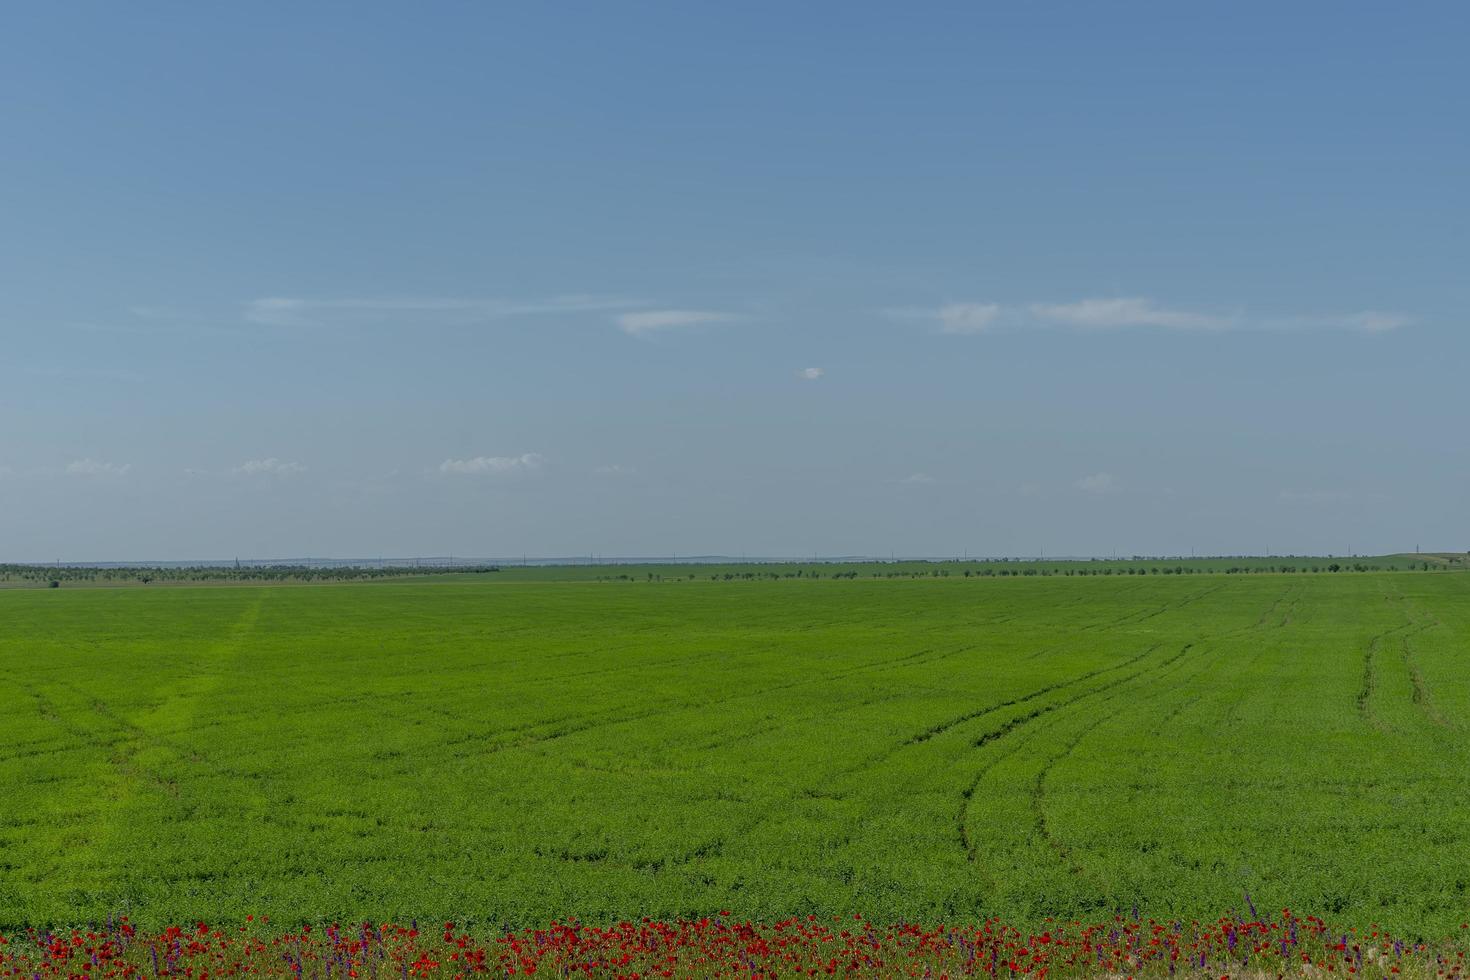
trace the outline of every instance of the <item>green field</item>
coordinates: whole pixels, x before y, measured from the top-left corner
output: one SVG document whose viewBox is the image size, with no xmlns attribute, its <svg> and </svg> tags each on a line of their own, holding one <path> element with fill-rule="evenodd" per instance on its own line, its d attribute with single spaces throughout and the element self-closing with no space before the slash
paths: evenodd
<svg viewBox="0 0 1470 980">
<path fill-rule="evenodd" d="M 612 582 L 487 575 L 317 586 L 10 589 L 0 596 L 0 927 L 86 920 L 125 910 L 143 924 L 268 912 L 276 921 L 408 917 L 518 926 L 574 914 L 590 920 L 730 911 L 755 918 L 812 912 L 860 912 L 880 920 L 1094 916 L 1139 904 L 1149 915 L 1212 917 L 1251 898 L 1263 909 L 1287 905 L 1347 924 L 1381 923 L 1403 935 L 1448 935 L 1470 907 L 1470 575 L 1434 572 L 874 578 L 869 567 L 853 578 L 730 580 L 707 570 Z"/>
</svg>

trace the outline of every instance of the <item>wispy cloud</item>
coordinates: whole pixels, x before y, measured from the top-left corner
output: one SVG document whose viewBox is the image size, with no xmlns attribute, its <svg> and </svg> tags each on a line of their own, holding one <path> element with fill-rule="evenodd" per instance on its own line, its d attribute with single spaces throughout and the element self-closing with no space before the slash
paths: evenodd
<svg viewBox="0 0 1470 980">
<path fill-rule="evenodd" d="M 1297 316 L 1277 318 L 1265 321 L 1266 325 L 1282 329 L 1323 329 L 1352 330 L 1370 333 L 1381 333 L 1395 331 L 1412 325 L 1417 321 L 1414 317 L 1401 313 L 1368 310 L 1354 313 Z"/>
<path fill-rule="evenodd" d="M 276 477 L 282 477 L 300 474 L 306 471 L 307 467 L 298 462 L 281 460 L 274 457 L 249 460 L 231 470 L 234 475 L 249 477 L 259 476 Z"/>
<path fill-rule="evenodd" d="M 619 297 L 568 295 L 533 301 L 520 301 L 443 297 L 402 297 L 313 299 L 296 297 L 267 297 L 251 300 L 245 306 L 243 317 L 249 322 L 276 327 L 300 327 L 352 320 L 363 321 L 381 321 L 406 316 L 427 317 L 454 322 L 471 322 L 520 316 L 604 312 L 642 305 L 637 301 Z"/>
<path fill-rule="evenodd" d="M 1191 330 L 1224 328 L 1232 324 L 1230 319 L 1189 311 L 1161 307 L 1151 300 L 1143 298 L 1112 298 L 1108 299 L 1087 299 L 1070 303 L 1047 303 L 1033 304 L 1027 309 L 1031 316 L 1041 321 L 1082 328 L 1154 327 Z"/>
<path fill-rule="evenodd" d="M 799 377 L 805 380 L 817 380 L 823 377 L 825 373 L 824 369 L 820 367 L 806 367 L 797 372 Z"/>
<path fill-rule="evenodd" d="M 634 467 L 621 464 L 599 465 L 592 470 L 593 474 L 602 477 L 623 477 L 635 475 L 637 471 Z"/>
<path fill-rule="evenodd" d="M 975 334 L 1003 328 L 1050 328 L 1096 331 L 1135 329 L 1155 329 L 1167 331 L 1286 330 L 1317 329 L 1379 333 L 1400 329 L 1416 322 L 1412 316 L 1398 312 L 1371 310 L 1342 313 L 1294 315 L 1261 315 L 1209 312 L 1164 305 L 1145 297 L 1098 297 L 1066 302 L 1042 302 L 1009 306 L 996 303 L 967 302 L 951 303 L 933 308 L 906 308 L 885 310 L 886 315 L 898 319 L 927 321 L 936 325 L 940 332 L 951 334 Z"/>
<path fill-rule="evenodd" d="M 936 308 L 920 307 L 889 308 L 881 311 L 883 315 L 896 320 L 928 322 L 937 326 L 940 332 L 950 334 L 975 334 L 984 332 L 998 326 L 1004 318 L 1010 319 L 1010 311 L 998 303 L 954 302 Z"/>
<path fill-rule="evenodd" d="M 1114 492 L 1120 489 L 1120 484 L 1112 474 L 1104 472 L 1084 476 L 1076 482 L 1076 487 L 1085 492 L 1095 494 L 1104 494 Z"/>
<path fill-rule="evenodd" d="M 534 472 L 542 468 L 546 458 L 536 453 L 527 453 L 517 456 L 480 456 L 462 459 L 447 459 L 440 464 L 439 471 L 444 474 L 457 475 L 505 475 Z"/>
<path fill-rule="evenodd" d="M 941 307 L 933 314 L 938 321 L 942 332 L 953 334 L 970 334 L 982 332 L 992 327 L 998 320 L 1003 312 L 999 304 L 989 303 L 952 303 Z"/>
<path fill-rule="evenodd" d="M 119 464 L 87 458 L 82 458 L 69 463 L 64 470 L 66 475 L 71 476 L 92 478 L 99 477 L 116 477 L 126 475 L 131 469 L 131 463 Z"/>
<path fill-rule="evenodd" d="M 674 329 L 704 324 L 727 322 L 738 319 L 737 315 L 723 312 L 683 309 L 664 309 L 637 311 L 620 314 L 614 318 L 617 325 L 626 333 L 637 336 L 656 331 Z"/>
<path fill-rule="evenodd" d="M 930 485 L 936 482 L 935 478 L 923 472 L 916 472 L 898 481 L 904 485 Z"/>
</svg>

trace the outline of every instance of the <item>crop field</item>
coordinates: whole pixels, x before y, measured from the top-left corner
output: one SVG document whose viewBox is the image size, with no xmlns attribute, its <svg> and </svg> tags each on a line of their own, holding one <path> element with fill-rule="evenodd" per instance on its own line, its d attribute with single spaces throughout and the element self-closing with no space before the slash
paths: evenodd
<svg viewBox="0 0 1470 980">
<path fill-rule="evenodd" d="M 309 586 L 71 588 L 0 591 L 0 931 L 126 914 L 142 926 L 268 913 L 279 922 L 439 920 L 500 931 L 564 920 L 697 919 L 728 909 L 738 920 L 858 913 L 880 922 L 1106 920 L 1118 911 L 1211 921 L 1246 900 L 1415 938 L 1456 934 L 1470 906 L 1470 578 L 1456 571 L 727 580 L 685 570 L 659 581 L 462 576 Z"/>
</svg>

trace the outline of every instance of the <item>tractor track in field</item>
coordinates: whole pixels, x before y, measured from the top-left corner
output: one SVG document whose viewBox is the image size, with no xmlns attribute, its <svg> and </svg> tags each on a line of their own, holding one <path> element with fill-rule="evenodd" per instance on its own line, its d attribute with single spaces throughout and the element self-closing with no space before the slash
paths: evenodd
<svg viewBox="0 0 1470 980">
<path fill-rule="evenodd" d="M 1198 645 L 1198 642 L 1189 642 L 1176 654 L 1154 667 L 1133 673 L 1088 692 L 1084 692 L 1077 696 L 1047 707 L 1032 711 L 1024 716 L 1016 717 L 1000 729 L 982 736 L 975 742 L 976 748 L 998 740 L 1008 735 L 1019 727 L 1024 726 L 1037 718 L 1063 707 L 1077 702 L 1092 695 L 1105 691 L 1140 676 L 1166 669 Z M 1283 603 L 1291 599 L 1288 609 L 1282 619 L 1288 619 L 1298 600 L 1299 588 L 1294 591 L 1279 595 L 1273 599 L 1257 620 L 1249 626 L 1242 626 L 1235 629 L 1206 638 L 1213 642 L 1228 641 L 1236 636 L 1244 635 L 1266 627 L 1280 609 Z M 961 845 L 971 861 L 975 860 L 975 852 L 969 838 L 969 832 L 966 828 L 966 819 L 969 812 L 969 802 L 985 776 L 1001 760 L 998 758 L 990 764 L 980 770 L 967 788 L 961 792 L 960 812 L 957 816 L 956 821 Z M 1172 605 L 1166 608 L 1178 608 L 1187 602 L 1192 602 L 1225 587 L 1223 584 L 1197 592 L 1178 604 Z M 1157 649 L 1159 645 L 1155 645 L 1137 657 L 1113 667 L 1113 669 L 1127 664 L 1134 663 Z M 1090 676 L 1095 676 L 1102 671 L 1091 671 L 1093 672 L 1082 677 L 1076 677 L 1068 682 L 1064 682 L 1059 685 L 1054 685 L 1052 689 L 1078 682 Z M 1160 723 L 1160 728 L 1184 709 L 1180 708 Z M 1148 619 L 1167 610 L 1157 610 L 1143 618 Z M 988 710 L 981 713 L 976 713 L 976 718 L 989 713 Z M 1035 695 L 1029 695 L 1025 697 L 1026 702 Z M 1195 696 L 1194 701 L 1198 701 L 1198 696 Z M 1123 619 L 1118 621 L 1123 624 Z"/>
<path fill-rule="evenodd" d="M 980 714 L 988 714 L 1016 704 L 1028 702 L 1047 693 L 1076 684 L 1104 673 L 1124 668 L 1156 652 L 1160 645 L 1155 644 L 1140 654 L 1120 663 L 1097 669 L 1086 674 L 1053 684 L 1017 699 L 991 706 Z M 858 764 L 833 773 L 826 780 L 831 782 L 880 764 L 901 750 L 926 741 L 934 735 L 923 737 L 916 736 L 894 745 L 881 753 Z M 1150 672 L 1145 670 L 1071 698 L 1061 704 L 1032 712 L 1006 726 L 1007 732 L 1056 708 L 1072 704 L 1087 697 Z M 767 808 L 741 824 L 736 836 L 744 836 L 777 815 L 775 808 Z M 691 853 L 691 857 L 707 856 L 722 849 L 725 841 L 721 838 L 702 846 Z M 1182 651 L 1151 670 L 1163 669 L 1183 655 Z M 659 862 L 660 867 L 685 862 L 682 858 Z M 975 743 L 977 747 L 993 739 L 982 735 Z M 807 789 L 792 796 L 814 795 L 812 790 Z M 968 646 L 959 649 L 972 649 Z"/>
<path fill-rule="evenodd" d="M 198 748 L 183 745 L 165 733 L 152 731 L 122 716 L 102 697 L 72 682 L 53 680 L 50 684 L 73 695 L 106 723 L 110 731 L 105 733 L 92 731 L 67 719 L 39 689 L 17 681 L 36 700 L 40 713 L 91 749 L 103 755 L 123 788 L 139 778 L 157 790 L 174 797 L 179 795 L 178 782 L 151 767 L 140 764 L 137 757 L 146 749 L 162 749 L 179 759 L 202 767 L 213 775 L 234 776 L 239 774 L 213 765 Z M 232 661 L 256 628 L 263 603 L 272 592 L 263 589 L 228 628 L 223 637 L 208 649 L 214 657 Z M 214 680 L 218 672 L 206 672 L 203 677 Z"/>
<path fill-rule="evenodd" d="M 867 671 L 880 671 L 910 666 L 927 659 L 943 659 L 974 649 L 973 644 L 935 654 L 936 648 L 927 647 L 895 659 L 884 657 L 838 671 L 795 680 L 755 691 L 742 692 L 717 701 L 691 701 L 665 710 L 672 712 L 684 708 L 721 704 L 733 700 L 854 675 Z M 570 678 L 586 678 L 619 674 L 646 668 L 665 668 L 700 662 L 719 655 L 719 651 L 705 651 L 695 655 L 684 655 L 637 663 L 552 675 L 546 678 L 545 684 L 558 684 Z M 525 722 L 489 733 L 471 735 L 476 741 L 495 734 L 514 734 L 539 727 L 586 721 L 590 716 L 579 712 L 551 719 Z M 429 699 L 414 703 L 413 712 L 433 714 L 451 721 L 464 719 L 464 713 L 437 705 Z M 402 700 L 401 693 L 383 693 L 364 697 L 364 702 Z M 615 707 L 601 713 L 610 725 L 620 720 L 616 714 L 624 709 Z M 913 639 L 915 635 L 912 631 L 896 631 L 888 635 L 896 640 Z M 442 746 L 460 741 L 452 739 L 431 744 Z M 977 625 L 990 625 L 992 621 L 986 620 Z"/>
<path fill-rule="evenodd" d="M 828 778 L 834 780 L 880 765 L 904 749 L 922 744 L 961 725 L 1011 707 L 1028 703 L 1047 694 L 1070 687 L 1109 672 L 1126 668 L 1155 652 L 1160 645 L 1156 643 L 1141 653 L 1123 661 L 1094 669 L 1083 674 L 1052 683 L 1023 695 L 990 705 L 940 723 L 916 733 L 903 741 L 894 743 L 858 763 L 832 773 Z"/>
<path fill-rule="evenodd" d="M 618 706 L 593 715 L 575 713 L 556 718 L 531 721 L 490 732 L 474 732 L 423 745 L 423 749 L 445 749 L 500 738 L 505 740 L 472 754 L 485 754 L 541 744 L 599 728 L 634 722 L 683 710 L 711 708 L 737 701 L 867 673 L 897 670 L 963 654 L 975 648 L 973 643 L 937 652 L 934 647 L 924 648 L 895 659 L 881 658 L 838 671 L 789 681 L 755 690 L 742 691 L 712 700 L 687 701 L 673 706 L 663 705 L 632 712 Z M 706 660 L 717 652 L 709 651 L 692 656 L 686 655 L 565 673 L 548 678 L 548 684 L 568 679 L 615 675 L 646 669 L 663 669 Z M 100 700 L 92 706 L 135 739 L 146 735 L 149 744 L 183 753 L 178 745 L 127 723 Z M 449 721 L 462 721 L 465 714 L 427 702 L 415 704 L 414 713 L 435 714 Z M 1006 610 L 996 610 L 1002 615 L 982 618 L 972 625 L 985 628 L 1015 618 Z M 231 638 L 238 641 L 253 628 L 254 614 L 231 629 Z M 26 755 L 41 755 L 67 751 L 66 747 L 37 747 Z M 403 697 L 389 694 L 357 698 L 365 703 Z M 897 630 L 892 638 L 913 638 L 912 631 Z M 580 656 L 588 651 L 568 651 L 563 657 Z M 623 649 L 636 648 L 637 644 L 628 644 Z"/>
<path fill-rule="evenodd" d="M 1169 612 L 1179 610 L 1208 595 L 1225 588 L 1225 583 L 1220 583 L 1192 593 L 1176 601 L 1166 603 L 1158 607 L 1144 610 L 1134 610 L 1120 617 L 1082 627 L 1082 631 L 1091 631 L 1111 629 L 1123 626 L 1133 626 Z"/>
<path fill-rule="evenodd" d="M 958 726 L 1016 705 L 1029 703 L 1049 693 L 1071 687 L 1106 673 L 1124 669 L 1157 651 L 1161 644 L 1154 644 L 1141 653 L 1124 661 L 1095 669 L 1084 674 L 1053 683 L 1023 695 L 969 712 L 926 729 L 855 765 L 831 774 L 829 781 L 879 765 L 903 749 L 924 743 Z M 1047 714 L 1152 672 L 1166 669 L 1185 655 L 1196 644 L 1192 642 L 1184 645 L 1180 652 L 1157 665 L 1077 694 L 1060 702 L 1033 710 L 1008 722 L 999 729 L 980 736 L 973 744 L 978 748 L 1003 737 Z M 962 794 L 961 814 L 957 819 L 962 845 L 973 862 L 974 856 L 964 823 L 969 799 L 991 766 L 986 766 Z M 1140 621 L 1197 600 L 1223 587 L 1222 583 L 1194 593 L 1181 602 L 1144 613 L 1140 619 L 1137 611 L 1122 619 Z M 1279 606 L 1284 597 L 1278 597 L 1255 625 L 1263 623 Z M 1255 627 L 1243 627 L 1234 632 L 1246 632 Z M 766 818 L 761 816 L 752 826 L 757 825 Z"/>
<path fill-rule="evenodd" d="M 1378 687 L 1379 656 L 1390 639 L 1395 637 L 1400 643 L 1401 656 L 1410 684 L 1410 699 L 1432 723 L 1443 724 L 1442 718 L 1438 721 L 1427 689 L 1412 654 L 1410 638 L 1433 628 L 1435 624 L 1405 608 L 1405 597 L 1384 595 L 1385 601 L 1398 604 L 1405 617 L 1404 623 L 1377 633 L 1370 640 L 1363 652 L 1361 685 L 1355 699 L 1356 710 L 1361 720 L 1375 729 L 1386 731 L 1392 727 L 1383 721 L 1373 707 Z"/>
<path fill-rule="evenodd" d="M 823 707 L 806 714 L 784 716 L 770 724 L 759 726 L 738 734 L 723 734 L 713 741 L 701 744 L 701 748 L 714 749 L 781 730 L 795 723 L 807 721 L 814 717 L 825 716 L 831 717 L 847 711 L 906 698 L 912 696 L 912 690 L 899 688 L 883 694 L 837 708 Z M 921 661 L 926 666 L 979 648 L 979 644 L 966 644 Z M 910 657 L 871 669 L 875 673 L 913 665 Z"/>
<path fill-rule="evenodd" d="M 1027 703 L 1054 691 L 1080 683 L 1104 673 L 1124 668 L 1145 658 L 1159 648 L 1157 644 L 1128 660 L 1095 669 L 1080 675 L 1048 685 L 1021 696 L 992 704 L 960 715 L 934 725 L 910 737 L 901 746 L 921 744 L 960 725 L 1010 707 Z"/>
<path fill-rule="evenodd" d="M 1211 649 L 1217 649 L 1222 645 L 1260 631 L 1265 628 L 1287 597 L 1283 595 L 1277 598 L 1255 623 L 1212 635 L 1197 641 L 1202 643 L 1207 640 L 1212 644 Z M 1157 736 L 1181 714 L 1203 699 L 1202 695 L 1196 694 L 1178 703 L 1159 720 L 1151 731 Z M 1202 675 L 1217 665 L 1218 661 L 1204 661 L 1194 676 Z M 1253 664 L 1266 653 L 1258 644 L 1251 654 L 1249 662 Z M 1296 606 L 1296 599 L 1291 599 L 1281 621 L 1289 620 L 1292 611 Z M 1277 628 L 1282 624 L 1278 623 L 1270 627 Z"/>
<path fill-rule="evenodd" d="M 1041 717 L 1071 706 L 1139 678 L 1156 674 L 1181 660 L 1196 644 L 1191 642 L 1183 645 L 1178 652 L 1155 665 L 1113 680 L 1071 697 L 1033 710 L 1010 721 L 996 729 L 983 734 L 971 744 L 976 748 L 981 748 L 1006 738 Z M 984 778 L 996 765 L 1012 753 L 1007 752 L 993 759 L 979 770 L 962 793 L 960 806 L 956 816 L 957 832 L 961 848 L 970 862 L 977 860 L 976 848 L 969 835 L 967 821 L 970 801 Z"/>
<path fill-rule="evenodd" d="M 1375 635 L 1369 641 L 1362 658 L 1362 677 L 1360 689 L 1355 699 L 1357 713 L 1364 722 L 1376 727 L 1380 727 L 1371 708 L 1371 699 L 1377 685 L 1376 666 L 1375 661 L 1377 651 L 1383 639 L 1393 631 L 1389 630 Z"/>
<path fill-rule="evenodd" d="M 1113 716 L 1103 715 L 1076 732 L 1065 744 L 1062 749 L 1049 757 L 1035 775 L 1029 799 L 1037 835 L 1059 858 L 1073 875 L 1088 876 L 1087 871 L 1070 848 L 1053 834 L 1046 812 L 1046 780 L 1058 764 L 1073 753 L 1086 737 Z M 1188 642 L 1173 658 L 1156 668 L 1154 672 L 1165 670 L 1168 665 L 1179 661 L 1196 644 Z M 1176 691 L 1184 681 L 1176 681 L 1168 687 L 1148 695 L 1145 700 L 1152 701 Z M 1123 694 L 1120 690 L 1104 698 L 1104 703 L 1112 702 Z M 1168 720 L 1178 714 L 1177 710 L 1167 716 L 1156 731 Z M 1196 698 L 1185 701 L 1191 704 Z"/>
<path fill-rule="evenodd" d="M 40 717 L 59 728 L 78 743 L 5 754 L 0 761 L 6 761 L 75 752 L 80 747 L 102 754 L 119 778 L 128 779 L 141 776 L 157 789 L 171 796 L 178 796 L 177 783 L 150 769 L 135 764 L 135 757 L 143 747 L 162 747 L 174 752 L 180 751 L 176 745 L 122 721 L 103 703 L 92 698 L 92 710 L 107 720 L 112 728 L 106 733 L 90 730 L 71 721 L 37 688 L 25 682 L 11 679 L 34 700 Z M 88 693 L 70 683 L 59 685 L 84 698 L 91 698 Z"/>
<path fill-rule="evenodd" d="M 1064 707 L 1143 675 L 1166 668 L 1182 657 L 1193 644 L 1186 644 L 1185 648 L 1156 667 L 1137 672 L 1044 709 L 1037 709 L 1003 726 L 1006 733 L 1059 707 Z M 1089 672 L 1084 675 L 1051 685 L 1017 699 L 993 706 L 984 712 L 988 714 L 1018 703 L 1028 702 L 1047 693 L 1079 683 L 1103 673 L 1124 668 L 1156 652 L 1161 644 L 1155 644 L 1142 653 L 1123 662 Z M 897 744 L 874 757 L 834 773 L 827 778 L 829 782 L 880 764 L 904 748 L 919 744 L 934 736 L 923 738 L 914 737 Z M 776 815 L 774 808 L 768 808 L 741 824 L 737 832 L 738 836 L 747 834 Z M 695 856 L 707 856 L 723 848 L 723 837 L 691 852 Z M 999 737 L 993 733 L 987 733 L 975 741 L 975 746 L 979 747 Z M 813 795 L 809 789 L 793 795 Z M 684 863 L 682 859 L 669 863 Z"/>
<path fill-rule="evenodd" d="M 1178 703 L 1157 722 L 1151 733 L 1156 736 L 1162 734 L 1163 729 L 1173 722 L 1178 716 L 1201 700 L 1201 695 L 1193 695 Z"/>
<path fill-rule="evenodd" d="M 475 753 L 455 753 L 460 757 L 491 754 L 510 749 L 527 748 L 588 731 L 690 710 L 703 710 L 814 684 L 828 684 L 836 680 L 878 671 L 925 664 L 957 655 L 973 648 L 973 643 L 945 650 L 932 647 L 913 652 L 897 659 L 885 658 L 860 664 L 840 671 L 801 678 L 753 690 L 747 690 L 713 699 L 686 701 L 671 705 L 661 705 L 634 712 L 615 707 L 593 716 L 573 715 L 556 720 L 527 724 L 513 730 L 501 729 L 484 733 L 471 733 L 427 744 L 424 748 L 447 749 L 478 742 L 487 742 L 513 731 L 524 731 L 544 725 L 556 726 L 549 730 L 487 745 Z M 458 720 L 464 716 L 448 714 L 441 709 L 440 715 Z"/>
<path fill-rule="evenodd" d="M 1404 632 L 1400 638 L 1402 658 L 1411 684 L 1411 701 L 1425 716 L 1430 723 L 1441 728 L 1457 727 L 1439 711 L 1420 669 L 1411 637 L 1442 627 L 1443 623 L 1437 616 L 1411 608 L 1409 615 L 1414 620 L 1416 628 Z"/>
<path fill-rule="evenodd" d="M 1213 635 L 1211 639 L 1217 642 L 1227 642 L 1251 635 L 1284 628 L 1291 623 L 1300 603 L 1302 586 L 1294 583 L 1289 589 L 1276 596 L 1252 624 Z M 1265 644 L 1255 644 L 1249 655 L 1248 663 L 1254 665 L 1268 652 Z M 1241 701 L 1237 699 L 1225 712 L 1226 722 L 1232 724 Z M 1236 663 L 1234 668 L 1243 670 L 1243 664 Z"/>
<path fill-rule="evenodd" d="M 1067 867 L 1071 873 L 1080 876 L 1085 874 L 1085 869 L 1075 858 L 1071 849 L 1052 834 L 1046 812 L 1046 779 L 1056 764 L 1073 752 L 1085 737 L 1109 719 L 1105 714 L 1082 728 L 1067 742 L 1062 750 L 1050 757 L 1038 771 L 1032 785 L 1029 801 L 1037 834 Z"/>
<path fill-rule="evenodd" d="M 179 737 L 219 724 L 213 719 L 197 722 L 203 703 L 225 685 L 257 628 L 263 605 L 275 591 L 268 588 L 256 591 L 239 615 L 213 638 L 168 665 L 172 680 L 166 697 L 138 709 L 156 721 L 155 729 L 139 723 L 114 706 L 116 693 L 95 684 L 78 684 L 57 676 L 47 676 L 43 684 L 18 683 L 35 701 L 39 715 L 70 736 L 69 756 L 101 764 L 97 775 L 80 766 L 74 778 L 86 779 L 93 790 L 88 807 L 71 814 L 67 824 L 84 837 L 86 853 L 106 853 L 135 831 L 139 809 L 147 798 L 179 799 L 186 771 L 243 783 L 260 775 L 214 764 L 198 747 Z M 47 697 L 47 690 L 66 699 L 64 710 Z M 11 753 L 7 758 L 40 753 Z M 162 716 L 147 714 L 164 708 Z"/>
<path fill-rule="evenodd" d="M 1401 639 L 1401 643 L 1404 663 L 1409 675 L 1412 691 L 1411 700 L 1425 715 L 1432 724 L 1445 728 L 1453 727 L 1434 704 L 1430 691 L 1425 683 L 1414 653 L 1414 649 L 1409 636 L 1405 635 Z"/>
<path fill-rule="evenodd" d="M 543 683 L 555 685 L 569 679 L 611 676 L 652 667 L 665 668 L 698 662 L 722 655 L 720 649 L 708 649 L 695 654 L 683 654 L 655 659 L 615 664 L 544 675 Z M 612 646 L 595 646 L 566 650 L 554 654 L 519 657 L 497 661 L 496 666 L 499 670 L 530 665 L 542 666 L 551 661 L 562 661 L 594 655 L 602 656 L 643 649 L 647 641 L 633 641 Z M 783 634 L 795 633 L 810 634 L 822 629 L 840 626 L 846 622 L 845 618 L 838 617 L 814 623 L 808 622 L 782 630 Z M 981 628 L 1003 624 L 1016 618 L 1008 610 L 996 610 L 999 615 L 979 619 L 969 624 L 970 628 Z M 897 643 L 913 640 L 915 636 L 928 632 L 899 626 L 883 633 Z M 925 617 L 921 611 L 895 618 L 889 626 L 906 620 L 921 620 Z M 463 668 L 463 673 L 474 673 L 478 668 L 472 665 Z M 491 633 L 484 638 L 493 642 L 500 637 Z M 534 631 L 527 629 L 511 635 L 522 633 L 534 635 Z M 659 630 L 650 630 L 657 638 L 663 638 Z M 383 700 L 397 695 L 374 695 Z"/>
</svg>

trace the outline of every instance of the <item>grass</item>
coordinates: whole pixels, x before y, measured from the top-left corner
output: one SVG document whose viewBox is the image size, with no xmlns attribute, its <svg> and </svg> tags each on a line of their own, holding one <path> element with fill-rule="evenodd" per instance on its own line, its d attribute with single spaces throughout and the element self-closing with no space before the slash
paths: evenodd
<svg viewBox="0 0 1470 980">
<path fill-rule="evenodd" d="M 17 590 L 0 593 L 0 930 L 129 913 L 141 926 L 269 912 L 275 921 L 426 919 L 518 928 L 559 918 L 695 917 L 726 908 L 743 918 L 858 912 L 878 921 L 1101 919 L 1137 903 L 1149 916 L 1211 919 L 1244 900 L 1428 939 L 1456 934 L 1470 901 L 1470 662 L 1470 575 L 1370 573 L 723 581 L 555 582 L 481 576 L 322 586 Z"/>
</svg>

